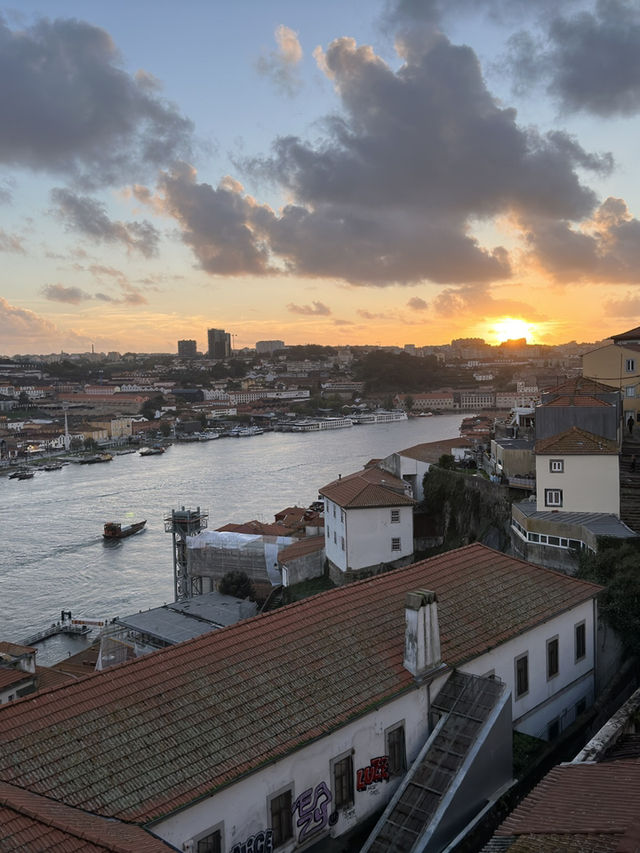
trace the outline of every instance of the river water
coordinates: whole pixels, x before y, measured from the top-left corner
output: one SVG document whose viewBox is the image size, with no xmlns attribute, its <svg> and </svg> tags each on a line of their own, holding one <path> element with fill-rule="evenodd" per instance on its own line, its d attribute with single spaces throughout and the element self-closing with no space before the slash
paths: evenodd
<svg viewBox="0 0 640 853">
<path fill-rule="evenodd" d="M 69 464 L 58 471 L 38 472 L 32 480 L 0 479 L 0 639 L 16 642 L 60 619 L 60 610 L 71 610 L 74 616 L 97 619 L 119 617 L 173 600 L 172 536 L 164 531 L 163 517 L 173 508 L 198 507 L 209 512 L 209 530 L 230 522 L 244 522 L 252 519 L 273 522 L 275 513 L 290 505 L 307 506 L 318 497 L 318 489 L 333 480 L 362 468 L 367 461 L 419 444 L 458 436 L 461 416 L 446 415 L 387 424 L 366 425 L 318 433 L 271 433 L 245 438 L 227 438 L 201 443 L 174 444 L 161 456 L 140 457 L 139 453 L 117 456 L 110 463 L 93 465 Z M 38 646 L 38 663 L 49 664 L 80 649 L 87 640 L 59 636 Z M 147 527 L 142 533 L 115 543 L 105 543 L 101 535 L 105 520 L 127 522 L 147 518 Z"/>
</svg>

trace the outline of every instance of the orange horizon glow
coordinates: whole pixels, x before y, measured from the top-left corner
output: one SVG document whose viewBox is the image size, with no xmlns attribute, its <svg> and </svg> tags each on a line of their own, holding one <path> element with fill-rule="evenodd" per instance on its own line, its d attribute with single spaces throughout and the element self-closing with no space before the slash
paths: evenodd
<svg viewBox="0 0 640 853">
<path fill-rule="evenodd" d="M 536 325 L 520 318 L 508 317 L 502 317 L 490 326 L 488 332 L 489 337 L 488 342 L 500 344 L 508 340 L 516 340 L 524 338 L 528 344 L 536 343 L 537 331 Z"/>
</svg>

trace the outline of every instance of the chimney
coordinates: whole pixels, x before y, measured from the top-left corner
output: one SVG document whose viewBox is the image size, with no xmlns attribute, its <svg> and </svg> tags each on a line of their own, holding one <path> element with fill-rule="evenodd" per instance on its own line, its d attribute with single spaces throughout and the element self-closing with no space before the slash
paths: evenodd
<svg viewBox="0 0 640 853">
<path fill-rule="evenodd" d="M 435 592 L 422 589 L 418 589 L 407 593 L 405 601 L 405 642 L 404 665 L 415 677 L 419 677 L 428 671 L 438 666 L 441 662 L 439 629 L 437 607 L 437 598 Z"/>
</svg>

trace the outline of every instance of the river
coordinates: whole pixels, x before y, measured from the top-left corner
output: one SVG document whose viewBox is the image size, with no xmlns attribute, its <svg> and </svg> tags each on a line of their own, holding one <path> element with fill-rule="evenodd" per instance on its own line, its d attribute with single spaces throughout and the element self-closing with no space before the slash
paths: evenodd
<svg viewBox="0 0 640 853">
<path fill-rule="evenodd" d="M 172 537 L 164 531 L 163 517 L 175 507 L 198 507 L 209 512 L 209 529 L 215 529 L 228 522 L 273 521 L 275 513 L 289 505 L 307 506 L 317 498 L 320 486 L 362 468 L 367 461 L 420 443 L 458 436 L 461 415 L 446 415 L 387 424 L 366 425 L 318 433 L 269 433 L 247 438 L 227 438 L 201 443 L 174 444 L 161 456 L 140 457 L 139 453 L 117 456 L 109 463 L 94 465 L 70 464 L 57 471 L 38 472 L 32 480 L 0 479 L 0 639 L 16 642 L 58 620 L 61 610 L 71 610 L 74 616 L 97 619 L 122 616 L 173 600 Z M 49 664 L 83 647 L 82 638 L 59 637 L 39 645 L 38 663 Z M 104 521 L 148 520 L 143 533 L 115 543 L 103 543 L 102 532 Z"/>
</svg>

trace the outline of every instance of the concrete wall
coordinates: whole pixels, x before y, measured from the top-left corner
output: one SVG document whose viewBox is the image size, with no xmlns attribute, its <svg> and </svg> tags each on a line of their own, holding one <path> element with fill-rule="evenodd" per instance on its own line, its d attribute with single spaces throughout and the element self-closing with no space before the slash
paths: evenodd
<svg viewBox="0 0 640 853">
<path fill-rule="evenodd" d="M 304 555 L 294 559 L 281 562 L 283 573 L 283 582 L 285 571 L 287 580 L 286 585 L 290 586 L 322 575 L 324 570 L 325 554 L 324 550 L 320 550 L 309 554 Z"/>
<path fill-rule="evenodd" d="M 619 517 L 620 509 L 619 478 L 619 459 L 617 455 L 561 455 L 545 454 L 536 456 L 537 510 L 542 511 L 555 509 L 572 512 L 612 513 Z M 545 489 L 561 489 L 563 493 L 561 506 L 545 506 Z M 551 459 L 563 460 L 563 472 L 553 472 L 549 471 Z"/>
</svg>

